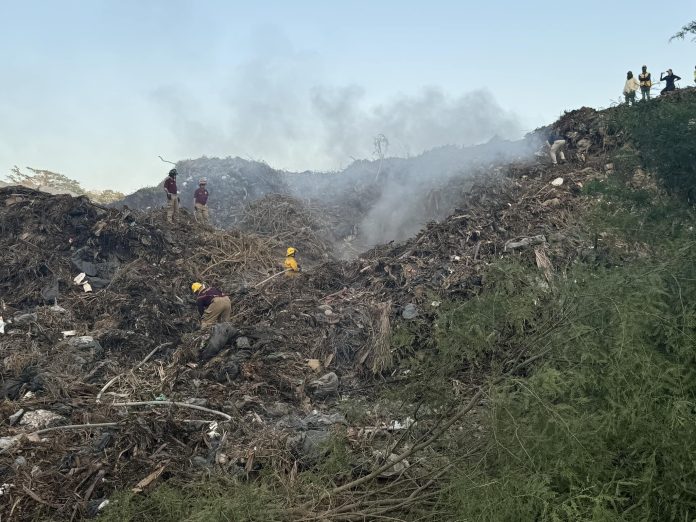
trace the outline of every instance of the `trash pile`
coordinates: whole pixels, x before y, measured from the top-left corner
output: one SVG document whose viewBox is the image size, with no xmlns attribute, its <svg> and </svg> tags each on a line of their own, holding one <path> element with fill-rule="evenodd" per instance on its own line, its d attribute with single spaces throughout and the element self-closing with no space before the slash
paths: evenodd
<svg viewBox="0 0 696 522">
<path fill-rule="evenodd" d="M 291 196 L 276 194 L 271 194 L 250 203 L 241 210 L 238 225 L 241 230 L 266 237 L 270 237 L 283 244 L 292 245 L 304 253 L 304 258 L 313 262 L 325 261 L 333 257 L 333 246 L 337 239 L 335 232 L 339 225 L 341 219 L 336 214 L 332 214 L 329 209 L 310 202 L 305 203 Z"/>
<path fill-rule="evenodd" d="M 390 337 L 394 325 L 411 320 L 431 330 L 439 302 L 470 297 L 485 286 L 482 275 L 487 263 L 501 256 L 523 256 L 539 268 L 540 280 L 569 263 L 587 246 L 572 221 L 584 182 L 605 176 L 603 158 L 591 155 L 586 161 L 553 168 L 535 161 L 513 163 L 483 171 L 465 184 L 454 180 L 449 194 L 460 194 L 455 213 L 404 242 L 377 246 L 350 262 L 331 259 L 331 244 L 340 212 L 305 204 L 287 196 L 267 195 L 246 206 L 240 221 L 245 230 L 211 230 L 196 223 L 185 209 L 174 226 L 165 223 L 163 210 L 118 210 L 95 205 L 84 197 L 54 196 L 18 187 L 0 188 L 0 477 L 0 510 L 14 520 L 87 518 L 107 509 L 113 492 L 121 490 L 143 491 L 165 481 L 183 481 L 206 472 L 248 478 L 267 468 L 284 475 L 308 469 L 322 459 L 333 429 L 343 428 L 362 451 L 366 473 L 392 462 L 399 465 L 378 472 L 385 481 L 426 463 L 426 459 L 397 461 L 387 440 L 374 434 L 411 429 L 415 422 L 404 414 L 403 405 L 373 405 L 369 419 L 359 425 L 349 422 L 340 407 L 344 397 L 360 397 L 372 401 L 383 376 L 400 376 L 399 361 L 392 350 Z M 192 281 L 202 281 L 224 289 L 232 298 L 232 321 L 200 330 L 190 289 Z M 311 267 L 294 278 L 280 274 L 284 250 L 291 240 Z"/>
</svg>

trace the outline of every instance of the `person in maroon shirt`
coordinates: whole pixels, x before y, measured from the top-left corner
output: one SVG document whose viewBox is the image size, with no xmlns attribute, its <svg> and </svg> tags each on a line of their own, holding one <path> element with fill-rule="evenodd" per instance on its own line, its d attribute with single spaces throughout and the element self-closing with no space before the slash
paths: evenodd
<svg viewBox="0 0 696 522">
<path fill-rule="evenodd" d="M 176 181 L 177 173 L 176 169 L 170 169 L 168 176 L 165 180 L 163 186 L 168 200 L 167 217 L 167 222 L 172 223 L 178 211 L 179 203 L 179 199 L 177 185 Z"/>
<path fill-rule="evenodd" d="M 199 180 L 199 187 L 194 194 L 194 199 L 195 219 L 205 224 L 209 224 L 209 212 L 207 204 L 209 193 L 206 188 L 207 184 L 207 180 L 203 178 Z"/>
<path fill-rule="evenodd" d="M 196 301 L 199 314 L 201 318 L 201 327 L 205 327 L 215 325 L 218 321 L 225 322 L 229 322 L 231 314 L 231 303 L 230 298 L 217 288 L 207 286 L 201 283 L 196 282 L 191 285 L 192 290 L 196 296 Z"/>
</svg>

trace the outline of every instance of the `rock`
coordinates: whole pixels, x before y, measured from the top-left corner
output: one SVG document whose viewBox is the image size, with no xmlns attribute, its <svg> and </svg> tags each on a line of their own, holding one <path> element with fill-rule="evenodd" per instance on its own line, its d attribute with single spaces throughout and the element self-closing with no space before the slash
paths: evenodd
<svg viewBox="0 0 696 522">
<path fill-rule="evenodd" d="M 326 398 L 332 395 L 336 395 L 338 391 L 339 381 L 338 376 L 333 372 L 329 372 L 321 377 L 310 382 L 307 387 L 314 397 L 318 399 Z"/>
<path fill-rule="evenodd" d="M 562 201 L 558 198 L 553 198 L 548 200 L 547 200 L 542 203 L 542 206 L 547 207 L 555 207 L 560 205 Z"/>
<path fill-rule="evenodd" d="M 67 419 L 64 417 L 48 410 L 39 409 L 41 410 L 36 410 L 25 413 L 20 422 L 20 426 L 24 426 L 33 431 L 35 431 L 46 428 L 67 424 Z"/>
<path fill-rule="evenodd" d="M 27 463 L 27 462 L 26 458 L 22 456 L 19 456 L 15 459 L 14 464 L 16 468 L 17 466 L 17 468 L 25 466 Z"/>
<path fill-rule="evenodd" d="M 246 350 L 251 349 L 251 344 L 249 338 L 244 336 L 243 336 L 236 338 L 236 345 L 237 349 L 242 350 Z"/>
<path fill-rule="evenodd" d="M 343 415 L 339 413 L 325 414 L 315 411 L 303 418 L 303 422 L 307 428 L 311 429 L 315 428 L 317 429 L 329 427 L 335 424 L 342 424 L 347 425 L 347 421 Z"/>
<path fill-rule="evenodd" d="M 412 303 L 405 306 L 402 312 L 402 317 L 407 320 L 415 319 L 418 315 L 418 309 L 415 304 L 412 304 Z"/>
<path fill-rule="evenodd" d="M 312 465 L 316 463 L 329 452 L 328 443 L 331 436 L 330 432 L 315 430 L 302 432 L 288 438 L 286 442 L 287 449 L 300 461 L 306 465 Z"/>
<path fill-rule="evenodd" d="M 13 426 L 18 423 L 21 418 L 25 412 L 25 410 L 24 409 L 20 409 L 15 413 L 8 417 L 10 425 L 11 426 Z"/>
</svg>

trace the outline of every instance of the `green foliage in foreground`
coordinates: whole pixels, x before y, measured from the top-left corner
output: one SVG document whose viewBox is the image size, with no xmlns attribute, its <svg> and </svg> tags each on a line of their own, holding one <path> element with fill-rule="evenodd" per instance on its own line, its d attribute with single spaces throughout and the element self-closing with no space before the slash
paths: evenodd
<svg viewBox="0 0 696 522">
<path fill-rule="evenodd" d="M 651 245 L 622 266 L 579 264 L 556 282 L 550 295 L 540 299 L 538 285 L 518 277 L 514 285 L 494 284 L 478 300 L 478 307 L 457 315 L 458 327 L 448 329 L 446 346 L 460 345 L 462 357 L 480 358 L 480 353 L 496 348 L 484 332 L 506 333 L 506 344 L 525 348 L 531 354 L 546 353 L 530 374 L 514 377 L 493 388 L 487 413 L 488 442 L 481 460 L 457 474 L 443 498 L 443 507 L 450 511 L 452 519 L 465 521 L 688 520 L 696 519 L 696 301 L 696 242 L 687 226 L 676 226 L 686 212 L 675 207 L 669 216 L 665 206 L 614 197 L 612 214 L 605 208 L 594 224 L 604 223 L 611 234 L 621 233 L 615 226 L 627 224 L 630 241 L 649 240 Z M 535 302 L 537 323 L 526 318 L 530 304 Z M 483 318 L 479 312 L 490 310 Z"/>
<path fill-rule="evenodd" d="M 694 93 L 679 92 L 647 103 L 639 103 L 634 107 L 623 106 L 618 109 L 615 116 L 618 127 L 625 130 L 640 154 L 643 164 L 657 175 L 666 188 L 694 203 L 696 199 L 696 97 Z"/>
<path fill-rule="evenodd" d="M 114 497 L 108 507 L 98 519 L 101 522 L 120 522 L 124 521 L 137 522 L 207 522 L 224 521 L 247 522 L 274 522 L 282 519 L 277 508 L 271 501 L 271 496 L 263 487 L 233 480 L 213 479 L 205 481 L 199 481 L 177 487 L 164 483 L 148 494 L 135 494 L 124 492 Z"/>
</svg>

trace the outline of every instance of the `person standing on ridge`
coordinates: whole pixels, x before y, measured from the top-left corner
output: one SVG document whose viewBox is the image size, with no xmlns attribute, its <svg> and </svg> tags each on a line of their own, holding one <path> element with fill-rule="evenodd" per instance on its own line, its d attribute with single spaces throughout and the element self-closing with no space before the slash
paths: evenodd
<svg viewBox="0 0 696 522">
<path fill-rule="evenodd" d="M 652 86 L 651 75 L 647 70 L 647 65 L 642 65 L 642 71 L 639 75 L 639 81 L 641 92 L 642 97 L 642 101 L 650 100 L 650 91 Z"/>
<path fill-rule="evenodd" d="M 286 257 L 284 263 L 285 273 L 289 276 L 293 276 L 300 272 L 301 268 L 297 262 L 295 258 L 297 251 L 294 247 L 288 247 L 286 253 Z"/>
<path fill-rule="evenodd" d="M 661 73 L 660 81 L 666 81 L 666 86 L 661 92 L 661 94 L 665 94 L 676 89 L 675 85 L 675 81 L 681 80 L 681 78 L 673 73 L 672 69 L 667 69 L 667 74 L 665 77 L 665 73 Z"/>
<path fill-rule="evenodd" d="M 174 168 L 169 171 L 168 176 L 165 180 L 163 186 L 168 200 L 167 217 L 167 222 L 172 223 L 177 213 L 179 205 L 179 198 L 176 180 L 177 174 L 177 170 Z"/>
<path fill-rule="evenodd" d="M 633 75 L 632 71 L 628 71 L 623 93 L 625 97 L 625 101 L 627 105 L 634 105 L 636 100 L 636 91 L 639 89 L 640 85 L 637 79 Z"/>
<path fill-rule="evenodd" d="M 207 178 L 201 178 L 199 181 L 199 187 L 194 194 L 194 208 L 196 221 L 199 221 L 205 224 L 209 224 L 209 212 L 207 204 L 209 193 L 206 188 L 207 182 Z"/>
<path fill-rule="evenodd" d="M 549 136 L 547 141 L 550 147 L 550 157 L 553 165 L 558 165 L 557 157 L 557 153 L 562 163 L 565 163 L 566 160 L 563 149 L 565 149 L 566 141 L 563 137 L 557 130 L 553 130 Z"/>
<path fill-rule="evenodd" d="M 199 282 L 194 282 L 191 286 L 191 290 L 196 296 L 196 302 L 199 314 L 201 318 L 201 327 L 213 326 L 218 322 L 229 322 L 231 314 L 231 303 L 230 298 L 217 288 L 207 286 Z"/>
</svg>

